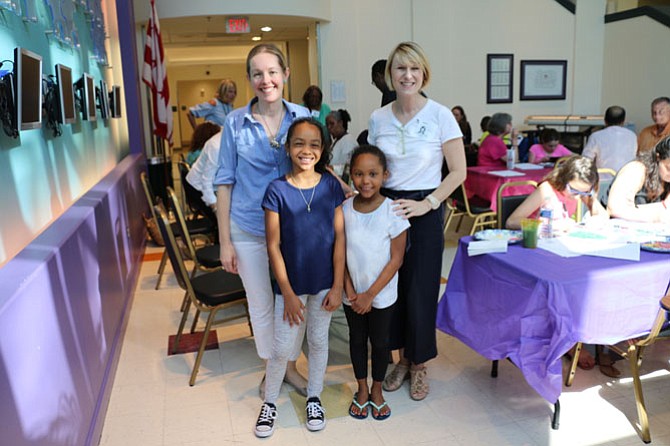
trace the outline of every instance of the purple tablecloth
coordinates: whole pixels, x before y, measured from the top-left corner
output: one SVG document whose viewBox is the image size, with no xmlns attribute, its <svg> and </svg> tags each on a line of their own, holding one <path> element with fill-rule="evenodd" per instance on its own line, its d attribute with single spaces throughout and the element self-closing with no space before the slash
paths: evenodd
<svg viewBox="0 0 670 446">
<path fill-rule="evenodd" d="M 649 330 L 659 307 L 659 300 L 666 292 L 670 279 L 670 255 L 642 251 L 638 262 L 587 256 L 564 258 L 540 249 L 526 249 L 513 244 L 505 254 L 490 254 L 468 257 L 467 248 L 470 237 L 463 237 L 460 242 L 449 277 L 447 287 L 438 307 L 437 327 L 460 340 L 483 356 L 492 360 L 509 358 L 519 367 L 528 383 L 547 401 L 554 403 L 560 395 L 562 386 L 562 372 L 561 357 L 578 341 L 596 344 L 611 344 L 643 334 Z"/>
</svg>

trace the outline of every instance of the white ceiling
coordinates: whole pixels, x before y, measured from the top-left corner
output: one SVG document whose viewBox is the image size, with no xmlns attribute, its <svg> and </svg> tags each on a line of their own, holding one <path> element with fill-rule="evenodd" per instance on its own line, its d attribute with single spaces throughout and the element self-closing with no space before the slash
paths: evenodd
<svg viewBox="0 0 670 446">
<path fill-rule="evenodd" d="M 255 15 L 247 16 L 250 24 L 251 32 L 247 34 L 226 34 L 225 24 L 227 16 L 198 16 L 169 19 L 161 19 L 160 24 L 162 37 L 167 63 L 171 65 L 182 65 L 204 63 L 236 63 L 245 60 L 250 47 L 258 43 L 250 39 L 254 36 L 261 36 L 263 41 L 282 41 L 302 39 L 307 39 L 309 26 L 314 21 L 303 17 L 268 15 Z M 261 32 L 260 27 L 271 26 L 273 31 L 267 32 Z"/>
</svg>

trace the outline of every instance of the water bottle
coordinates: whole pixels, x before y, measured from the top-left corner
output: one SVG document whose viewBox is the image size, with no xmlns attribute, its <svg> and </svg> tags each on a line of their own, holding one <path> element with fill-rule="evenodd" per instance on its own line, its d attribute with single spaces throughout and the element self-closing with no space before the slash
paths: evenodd
<svg viewBox="0 0 670 446">
<path fill-rule="evenodd" d="M 515 165 L 515 151 L 513 147 L 507 149 L 507 159 L 506 164 L 507 162 L 507 169 L 510 170 L 514 169 Z"/>
<path fill-rule="evenodd" d="M 550 200 L 545 200 L 542 205 L 539 212 L 539 219 L 541 220 L 540 227 L 540 238 L 551 238 L 553 235 L 553 207 Z"/>
</svg>

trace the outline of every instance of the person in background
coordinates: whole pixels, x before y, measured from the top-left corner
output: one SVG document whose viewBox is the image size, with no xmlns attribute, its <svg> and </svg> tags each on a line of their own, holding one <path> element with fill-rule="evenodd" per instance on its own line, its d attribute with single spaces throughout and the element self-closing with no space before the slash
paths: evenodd
<svg viewBox="0 0 670 446">
<path fill-rule="evenodd" d="M 461 131 L 463 135 L 463 141 L 465 146 L 471 145 L 472 141 L 472 131 L 466 115 L 462 106 L 458 105 L 452 108 L 452 112 L 459 125 Z"/>
<path fill-rule="evenodd" d="M 559 142 L 559 134 L 557 130 L 550 128 L 545 128 L 540 132 L 539 139 L 539 143 L 531 146 L 529 150 L 529 163 L 538 164 L 554 160 L 561 157 L 574 155 L 575 154 L 561 144 Z"/>
<path fill-rule="evenodd" d="M 290 72 L 283 54 L 274 44 L 260 44 L 253 47 L 247 56 L 246 69 L 249 82 L 254 96 L 247 106 L 235 110 L 228 115 L 224 126 L 219 157 L 219 166 L 214 182 L 217 187 L 217 217 L 219 228 L 221 251 L 221 262 L 226 271 L 240 275 L 246 292 L 257 352 L 261 360 L 271 359 L 274 335 L 274 294 L 271 283 L 265 230 L 264 213 L 261 205 L 265 190 L 272 180 L 289 172 L 291 161 L 284 148 L 288 127 L 298 118 L 311 116 L 307 108 L 282 100 L 283 89 Z M 298 347 L 288 362 L 285 380 L 306 396 L 306 381 L 297 371 L 295 361 L 301 354 Z M 264 398 L 265 382 L 264 377 L 259 387 L 259 394 Z"/>
<path fill-rule="evenodd" d="M 330 113 L 326 118 L 326 125 L 332 139 L 331 151 L 332 155 L 331 165 L 336 174 L 341 177 L 347 182 L 348 174 L 346 167 L 348 165 L 350 154 L 358 144 L 356 140 L 352 135 L 348 133 L 348 124 L 352 120 L 347 110 L 339 109 Z"/>
<path fill-rule="evenodd" d="M 450 109 L 422 95 L 421 90 L 430 82 L 431 72 L 427 58 L 422 48 L 414 42 L 404 42 L 396 46 L 389 56 L 385 74 L 386 82 L 397 93 L 397 99 L 372 113 L 369 122 L 369 143 L 380 148 L 386 154 L 390 174 L 382 194 L 394 200 L 394 211 L 410 221 L 408 245 L 399 274 L 398 299 L 395 306 L 391 328 L 390 349 L 399 349 L 400 360 L 384 380 L 383 388 L 389 392 L 400 388 L 406 379 L 410 378 L 410 398 L 422 401 L 428 394 L 430 389 L 425 362 L 437 356 L 436 331 L 437 299 L 440 285 L 443 244 L 443 202 L 465 179 L 467 171 L 462 134 Z M 442 159 L 446 159 L 449 172 L 445 178 L 441 179 Z"/>
<path fill-rule="evenodd" d="M 387 84 L 385 78 L 385 73 L 387 61 L 386 59 L 379 59 L 371 66 L 371 74 L 372 84 L 376 86 L 382 94 L 381 107 L 382 107 L 396 99 L 396 95 L 395 91 L 391 90 Z"/>
<path fill-rule="evenodd" d="M 598 168 L 609 168 L 617 172 L 628 162 L 634 159 L 637 151 L 637 137 L 635 133 L 623 126 L 626 118 L 626 113 L 623 107 L 617 106 L 609 106 L 606 111 L 604 118 L 605 124 L 605 128 L 597 131 L 590 135 L 583 151 L 582 155 L 590 158 L 595 159 Z"/>
<path fill-rule="evenodd" d="M 489 135 L 488 128 L 488 124 L 491 118 L 491 116 L 487 115 L 480 120 L 480 128 L 482 132 L 482 133 L 480 137 L 477 142 L 477 146 L 480 146 L 484 139 Z"/>
<path fill-rule="evenodd" d="M 609 214 L 597 199 L 597 192 L 599 184 L 599 178 L 595 162 L 590 158 L 577 155 L 573 155 L 552 171 L 531 195 L 526 198 L 509 217 L 506 223 L 507 229 L 520 229 L 522 218 L 538 218 L 540 207 L 547 207 L 552 209 L 552 229 L 559 231 L 565 231 L 576 225 L 574 218 L 577 208 L 578 201 L 583 202 L 589 212 L 587 221 L 598 222 L 609 218 Z M 599 358 L 600 371 L 609 376 L 617 376 L 618 370 L 613 367 L 613 361 L 608 354 L 601 354 Z M 586 349 L 582 349 L 578 359 L 578 365 L 581 369 L 588 370 L 595 368 L 596 361 L 592 354 Z M 576 350 L 574 346 L 566 355 L 570 360 L 573 356 Z"/>
<path fill-rule="evenodd" d="M 592 159 L 577 155 L 573 155 L 550 172 L 544 180 L 517 208 L 509 217 L 506 223 L 507 229 L 520 229 L 522 218 L 537 218 L 541 207 L 547 207 L 553 210 L 553 228 L 559 230 L 566 230 L 575 225 L 574 215 L 577 209 L 577 202 L 582 201 L 593 217 L 602 218 L 609 218 L 608 213 L 596 198 L 599 180 L 596 164 Z"/>
<path fill-rule="evenodd" d="M 190 108 L 187 115 L 189 122 L 194 129 L 196 128 L 196 117 L 202 117 L 207 121 L 212 122 L 220 126 L 223 126 L 227 115 L 233 110 L 233 104 L 237 94 L 237 87 L 234 81 L 230 77 L 222 80 L 217 91 L 216 97 L 206 102 L 197 105 Z"/>
<path fill-rule="evenodd" d="M 325 133 L 319 122 L 312 118 L 304 118 L 294 121 L 287 133 L 287 149 L 292 162 L 292 169 L 289 173 L 272 181 L 267 188 L 262 204 L 264 210 L 268 253 L 276 282 L 274 312 L 275 323 L 273 353 L 266 366 L 266 395 L 254 429 L 256 436 L 263 438 L 273 434 L 277 413 L 276 404 L 289 359 L 301 344 L 306 329 L 309 348 L 309 375 L 306 408 L 306 428 L 311 431 L 321 430 L 326 426 L 325 411 L 320 400 L 328 361 L 329 345 L 328 333 L 332 314 L 342 303 L 345 268 L 345 233 L 342 207 L 345 197 L 339 182 L 326 170 L 330 155 L 324 141 Z"/>
<path fill-rule="evenodd" d="M 214 179 L 219 166 L 219 154 L 222 135 L 220 130 L 205 143 L 201 153 L 187 174 L 186 179 L 191 186 L 202 193 L 202 201 L 208 206 L 216 211 L 216 196 L 214 190 Z"/>
<path fill-rule="evenodd" d="M 487 128 L 489 135 L 484 139 L 479 148 L 477 166 L 485 166 L 498 167 L 502 169 L 506 169 L 507 155 L 507 147 L 502 139 L 504 135 L 511 134 L 512 147 L 515 151 L 515 162 L 518 158 L 518 147 L 517 130 L 512 127 L 512 116 L 506 113 L 494 113 L 488 123 Z"/>
<path fill-rule="evenodd" d="M 613 182 L 609 193 L 607 207 L 612 217 L 620 218 L 633 221 L 670 223 L 670 135 L 661 140 L 652 150 L 638 154 L 637 159 L 628 163 L 621 168 Z"/>
<path fill-rule="evenodd" d="M 219 125 L 206 121 L 196 126 L 191 141 L 188 154 L 186 155 L 185 160 L 188 165 L 192 166 L 198 158 L 206 142 L 213 136 L 221 131 L 221 127 Z"/>
<path fill-rule="evenodd" d="M 651 114 L 654 125 L 643 128 L 638 137 L 638 154 L 652 150 L 659 141 L 670 135 L 670 98 L 666 97 L 658 97 L 651 102 Z"/>
<path fill-rule="evenodd" d="M 315 85 L 310 85 L 303 94 L 303 105 L 309 109 L 311 114 L 325 129 L 326 123 L 326 117 L 330 114 L 331 110 L 329 106 L 323 102 L 323 95 L 321 89 Z"/>
</svg>

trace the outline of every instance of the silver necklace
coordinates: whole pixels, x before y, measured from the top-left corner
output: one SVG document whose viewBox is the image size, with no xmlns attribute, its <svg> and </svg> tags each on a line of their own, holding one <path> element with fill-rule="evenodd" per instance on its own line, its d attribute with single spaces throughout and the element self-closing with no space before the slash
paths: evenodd
<svg viewBox="0 0 670 446">
<path fill-rule="evenodd" d="M 305 204 L 306 204 L 308 213 L 311 213 L 311 204 L 313 200 L 315 192 L 316 185 L 318 184 L 318 180 L 317 182 L 312 188 L 311 196 L 310 197 L 309 201 L 307 200 L 300 187 L 300 186 L 296 180 L 295 176 L 291 175 L 291 177 L 297 188 Z"/>
<path fill-rule="evenodd" d="M 267 129 L 268 137 L 271 147 L 275 149 L 280 149 L 280 144 L 277 140 L 277 136 L 283 122 L 284 110 L 283 103 L 282 106 L 282 111 L 281 111 L 279 123 L 276 130 L 273 136 L 271 129 L 266 120 L 260 109 L 260 106 L 257 104 L 258 113 L 261 118 Z"/>
</svg>

